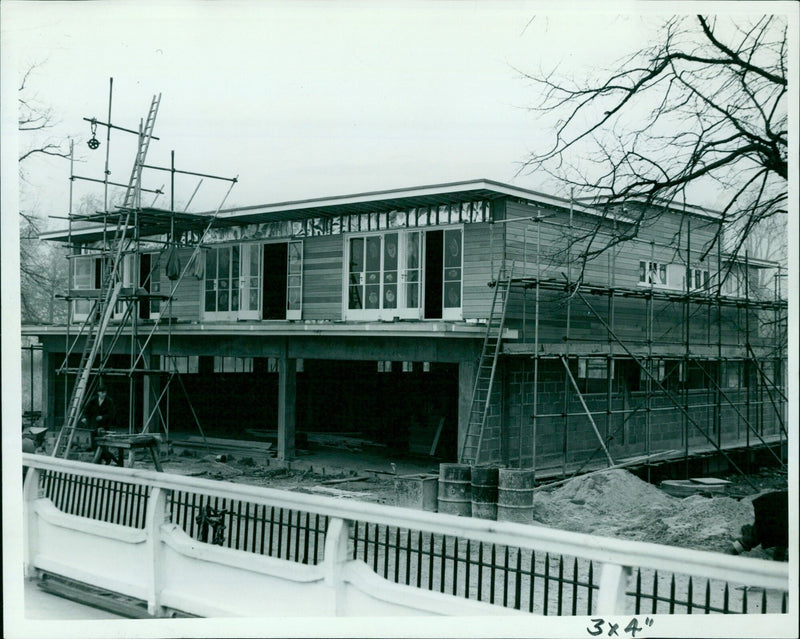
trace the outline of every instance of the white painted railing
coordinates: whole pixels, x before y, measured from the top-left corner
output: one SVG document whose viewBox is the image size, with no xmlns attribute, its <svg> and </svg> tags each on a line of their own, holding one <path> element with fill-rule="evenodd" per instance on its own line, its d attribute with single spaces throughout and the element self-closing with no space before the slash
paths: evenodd
<svg viewBox="0 0 800 639">
<path fill-rule="evenodd" d="M 350 538 L 357 521 L 457 537 L 461 539 L 591 560 L 601 567 L 593 614 L 623 614 L 631 611 L 630 580 L 631 570 L 641 568 L 787 592 L 789 585 L 788 564 L 574 533 L 537 526 L 481 520 L 142 470 L 103 466 L 26 454 L 22 463 L 29 468 L 24 487 L 25 570 L 30 577 L 39 569 L 146 601 L 150 613 L 159 617 L 171 609 L 202 616 L 320 616 L 437 614 L 456 615 L 521 614 L 517 610 L 392 582 L 374 573 L 366 563 L 350 558 Z M 328 516 L 323 558 L 317 565 L 311 565 L 203 543 L 192 538 L 169 519 L 168 494 L 179 491 Z M 40 476 L 45 470 L 147 487 L 149 492 L 143 529 L 64 513 L 40 493 Z"/>
</svg>

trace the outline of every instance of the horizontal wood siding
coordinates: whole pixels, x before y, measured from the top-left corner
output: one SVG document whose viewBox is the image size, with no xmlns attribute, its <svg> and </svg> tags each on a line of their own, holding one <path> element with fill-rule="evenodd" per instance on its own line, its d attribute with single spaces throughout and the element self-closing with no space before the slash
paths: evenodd
<svg viewBox="0 0 800 639">
<path fill-rule="evenodd" d="M 535 207 L 509 201 L 507 205 L 507 219 L 520 218 L 519 222 L 506 223 L 507 257 L 516 261 L 517 267 L 515 273 L 519 276 L 536 277 L 538 273 L 543 279 L 561 279 L 570 271 L 573 278 L 578 276 L 581 264 L 574 258 L 588 247 L 592 251 L 601 251 L 587 261 L 583 275 L 584 281 L 591 284 L 630 287 L 638 286 L 641 260 L 661 263 L 685 264 L 687 224 L 680 213 L 667 211 L 646 222 L 639 232 L 638 239 L 626 242 L 606 251 L 602 250 L 611 238 L 612 225 L 611 221 L 602 221 L 599 234 L 590 243 L 588 239 L 574 240 L 592 231 L 598 224 L 598 219 L 577 213 L 573 215 L 573 231 L 569 229 L 569 209 L 541 206 Z M 691 265 L 716 271 L 716 261 L 713 254 L 700 263 L 701 252 L 705 250 L 714 237 L 716 223 L 702 218 L 691 217 Z M 547 218 L 539 223 L 526 219 L 538 214 Z M 650 241 L 671 246 L 651 245 Z"/>
<path fill-rule="evenodd" d="M 486 285 L 493 279 L 492 270 L 492 252 L 494 252 L 494 269 L 501 263 L 503 246 L 502 237 L 498 238 L 497 233 L 502 231 L 501 225 L 491 225 L 487 223 L 477 223 L 464 225 L 464 262 L 463 285 L 463 305 L 462 310 L 464 319 L 483 319 L 488 318 L 491 308 L 493 289 Z"/>
<path fill-rule="evenodd" d="M 161 318 L 167 318 L 171 317 L 180 321 L 198 321 L 201 317 L 201 303 L 204 281 L 202 277 L 198 280 L 193 274 L 195 271 L 193 263 L 174 292 L 172 303 L 162 301 L 161 308 Z M 158 271 L 162 293 L 168 295 L 176 283 L 168 279 L 166 275 L 167 255 L 166 251 L 161 257 Z M 178 251 L 182 273 L 193 253 L 193 249 L 185 248 Z M 204 256 L 202 250 L 198 254 L 197 259 L 203 260 Z"/>
<path fill-rule="evenodd" d="M 344 235 L 314 237 L 304 240 L 303 269 L 303 305 L 302 318 L 310 320 L 338 320 L 342 318 L 342 312 L 344 245 Z"/>
<path fill-rule="evenodd" d="M 541 290 L 539 296 L 539 320 L 538 333 L 540 342 L 562 342 L 567 336 L 566 322 L 568 306 L 570 314 L 569 338 L 571 342 L 607 342 L 609 338 L 607 330 L 591 309 L 595 311 L 612 329 L 618 338 L 630 345 L 646 345 L 649 310 L 645 299 L 616 297 L 613 303 L 613 318 L 609 315 L 609 297 L 600 295 L 584 295 L 591 308 L 576 295 L 569 303 L 566 293 Z M 685 344 L 684 303 L 677 301 L 655 300 L 652 307 L 652 340 L 655 345 Z M 715 306 L 691 304 L 689 310 L 690 345 L 715 346 L 720 338 L 717 326 L 717 310 Z M 721 341 L 724 346 L 741 346 L 745 339 L 744 309 L 725 307 L 721 308 Z M 520 340 L 534 342 L 536 306 L 534 289 L 514 293 L 528 301 Z M 757 311 L 751 311 L 750 324 L 751 343 L 755 345 L 768 344 L 770 339 L 757 339 Z"/>
</svg>

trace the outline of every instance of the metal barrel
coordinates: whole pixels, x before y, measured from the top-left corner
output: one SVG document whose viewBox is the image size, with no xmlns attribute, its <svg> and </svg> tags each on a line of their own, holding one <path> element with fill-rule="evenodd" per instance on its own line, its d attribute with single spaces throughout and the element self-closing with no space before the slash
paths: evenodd
<svg viewBox="0 0 800 639">
<path fill-rule="evenodd" d="M 533 500 L 535 471 L 531 469 L 499 469 L 498 480 L 498 494 L 497 519 L 503 521 L 510 521 L 524 523 L 530 523 L 533 519 Z"/>
<path fill-rule="evenodd" d="M 471 501 L 472 517 L 494 520 L 497 518 L 498 480 L 498 468 L 490 466 L 474 466 L 471 470 Z"/>
<path fill-rule="evenodd" d="M 450 463 L 441 463 L 438 484 L 438 512 L 463 516 L 471 516 L 471 470 L 470 465 Z"/>
</svg>

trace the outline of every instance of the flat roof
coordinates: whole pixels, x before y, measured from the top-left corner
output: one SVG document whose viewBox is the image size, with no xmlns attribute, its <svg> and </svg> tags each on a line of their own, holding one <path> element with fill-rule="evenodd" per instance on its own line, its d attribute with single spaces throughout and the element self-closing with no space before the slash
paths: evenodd
<svg viewBox="0 0 800 639">
<path fill-rule="evenodd" d="M 174 218 L 180 228 L 196 226 L 204 227 L 213 217 L 215 228 L 255 223 L 298 220 L 319 217 L 333 217 L 352 214 L 383 212 L 395 210 L 457 204 L 478 200 L 492 201 L 505 197 L 511 197 L 569 209 L 570 200 L 486 179 L 478 179 L 466 181 L 395 189 L 290 201 L 224 209 L 215 215 L 215 211 L 195 213 L 174 213 L 161 209 L 147 208 L 139 210 L 147 219 L 140 218 L 142 235 L 152 235 L 164 233 L 169 229 L 169 221 Z M 102 238 L 102 227 L 98 225 L 73 230 L 71 234 L 74 239 L 85 242 L 94 241 Z M 40 239 L 65 241 L 69 235 L 66 230 L 46 232 L 40 235 Z M 592 207 L 574 200 L 573 207 L 576 211 L 594 215 L 599 213 Z M 92 216 L 81 216 L 81 221 L 101 222 L 104 214 L 100 212 Z M 107 214 L 117 217 L 121 214 L 115 212 Z"/>
<path fill-rule="evenodd" d="M 572 207 L 574 211 L 595 216 L 601 215 L 602 200 L 586 198 L 568 199 L 483 178 L 463 181 L 288 201 L 194 213 L 182 213 L 153 208 L 139 209 L 140 230 L 143 237 L 167 233 L 172 223 L 180 230 L 202 230 L 213 219 L 215 228 L 257 223 L 291 221 L 318 217 L 327 218 L 343 215 L 379 212 L 465 203 L 476 200 L 491 201 L 507 197 L 563 208 Z M 97 241 L 103 237 L 102 221 L 106 215 L 119 220 L 125 211 L 108 212 L 79 217 L 81 222 L 89 222 L 92 226 L 71 230 L 72 239 L 83 242 Z M 705 208 L 689 205 L 678 207 L 691 214 L 717 218 L 717 213 Z M 42 233 L 40 239 L 66 241 L 70 234 L 64 229 Z M 605 213 L 608 217 L 630 222 L 625 216 Z M 677 206 L 662 202 L 671 208 Z"/>
</svg>

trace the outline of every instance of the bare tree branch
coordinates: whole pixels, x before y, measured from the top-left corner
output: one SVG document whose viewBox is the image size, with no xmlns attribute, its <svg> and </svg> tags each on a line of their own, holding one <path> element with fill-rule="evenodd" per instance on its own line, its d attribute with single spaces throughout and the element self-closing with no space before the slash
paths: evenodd
<svg viewBox="0 0 800 639">
<path fill-rule="evenodd" d="M 630 54 L 598 80 L 559 77 L 555 71 L 521 75 L 540 90 L 540 101 L 529 109 L 541 119 L 540 130 L 552 131 L 552 139 L 522 162 L 519 173 L 545 172 L 583 197 L 592 196 L 605 205 L 606 212 L 633 199 L 650 205 L 691 200 L 691 189 L 708 186 L 724 195 L 719 232 L 705 248 L 704 256 L 718 241 L 736 254 L 746 245 L 747 235 L 786 209 L 788 164 L 787 56 L 785 19 L 775 16 L 716 18 L 699 16 L 667 18 L 655 43 Z M 580 248 L 579 258 L 584 262 L 635 235 L 654 218 L 651 207 L 637 207 L 634 218 L 619 235 L 597 237 L 598 228 L 577 233 L 573 243 Z"/>
</svg>

